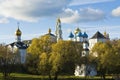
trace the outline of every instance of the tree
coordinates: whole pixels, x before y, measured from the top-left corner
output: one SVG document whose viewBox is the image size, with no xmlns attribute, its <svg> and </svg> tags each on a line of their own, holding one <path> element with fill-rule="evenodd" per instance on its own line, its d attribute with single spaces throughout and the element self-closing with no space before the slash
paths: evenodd
<svg viewBox="0 0 120 80">
<path fill-rule="evenodd" d="M 92 54 L 93 56 L 96 52 L 97 56 L 96 58 L 95 56 L 93 60 L 95 60 L 98 66 L 98 70 L 103 77 L 103 79 L 105 79 L 105 75 L 106 73 L 111 74 L 109 73 L 115 74 L 115 73 L 119 74 L 120 70 L 119 72 L 120 68 L 119 70 L 120 64 L 120 59 L 119 61 L 120 55 L 120 50 L 119 52 L 120 46 L 120 41 L 114 41 L 116 42 L 112 41 L 109 41 L 105 43 L 100 43 L 102 42 L 95 44 L 95 45 L 92 50 Z"/>
<path fill-rule="evenodd" d="M 28 49 L 28 55 L 27 62 L 26 66 L 27 65 L 30 72 L 33 71 L 39 71 L 36 73 L 43 75 L 48 75 L 50 80 L 51 78 L 51 76 L 54 75 L 55 75 L 55 76 L 54 80 L 56 80 L 59 73 L 63 72 L 64 73 L 68 74 L 73 73 L 75 68 L 75 64 L 79 63 L 81 61 L 79 61 L 81 56 L 82 46 L 82 44 L 81 43 L 77 43 L 72 41 L 58 41 L 56 44 L 56 41 L 52 41 L 50 36 L 48 35 L 44 36 L 43 36 L 39 38 L 33 39 L 31 46 Z M 31 56 L 33 57 L 30 57 Z"/>
<path fill-rule="evenodd" d="M 56 41 L 52 41 L 52 39 L 51 39 L 52 37 L 50 35 L 41 36 L 40 38 L 36 38 L 32 40 L 32 43 L 28 49 L 27 52 L 28 52 L 28 56 L 27 56 L 27 63 L 26 64 L 27 65 L 27 68 L 29 72 L 34 74 L 42 74 L 43 76 L 44 74 L 50 74 L 50 70 L 48 70 L 48 69 L 51 69 L 48 67 L 49 66 L 49 63 L 47 61 L 49 60 L 46 60 L 49 59 L 49 57 L 52 50 L 52 44 L 56 43 Z M 49 68 L 46 70 L 46 68 Z M 45 73 L 44 70 L 46 70 Z M 34 71 L 36 71 L 34 72 Z M 32 56 L 32 57 L 31 56 Z M 44 63 L 45 62 L 45 63 Z"/>
<path fill-rule="evenodd" d="M 54 80 L 57 80 L 58 74 L 62 73 L 60 72 L 68 74 L 74 73 L 75 67 L 76 64 L 78 63 L 81 56 L 82 46 L 80 43 L 78 43 L 71 41 L 61 41 L 63 40 L 59 41 L 55 44 L 52 46 L 52 52 L 49 60 L 52 65 L 52 72 L 51 70 L 52 74 L 53 74 L 55 75 Z"/>
<path fill-rule="evenodd" d="M 109 73 L 112 74 L 114 75 L 112 76 L 117 76 L 115 77 L 120 79 L 120 68 L 119 70 L 120 64 L 120 58 L 119 60 L 120 56 L 120 40 L 113 40 L 112 42 L 111 40 L 112 50 L 108 50 L 112 52 L 110 53 L 105 55 L 107 56 L 103 58 L 108 58 L 109 62 L 107 60 L 107 64 L 110 66 L 108 66 L 109 70 Z"/>
<path fill-rule="evenodd" d="M 3 44 L 0 44 L 0 71 L 2 72 L 4 80 L 5 79 L 6 80 L 10 78 L 10 74 L 13 72 L 14 72 L 15 68 L 15 58 L 16 54 L 13 54 L 9 48 Z"/>
<path fill-rule="evenodd" d="M 98 42 L 100 43 L 96 43 L 94 47 L 92 49 L 92 55 L 94 55 L 95 57 L 93 58 L 97 60 L 93 60 L 96 61 L 97 65 L 97 68 L 99 73 L 103 78 L 104 79 L 105 79 L 105 75 L 107 70 L 107 67 L 105 61 L 107 60 L 103 59 L 103 55 L 104 57 L 107 52 L 108 54 L 109 49 L 112 49 L 111 45 L 107 43 L 106 43 Z M 97 56 L 95 56 L 95 55 L 96 55 Z"/>
</svg>

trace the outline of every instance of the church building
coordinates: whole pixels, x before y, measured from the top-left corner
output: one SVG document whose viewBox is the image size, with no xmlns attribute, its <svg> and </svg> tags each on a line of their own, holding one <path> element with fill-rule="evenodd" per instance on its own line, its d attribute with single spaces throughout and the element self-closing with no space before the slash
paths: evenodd
<svg viewBox="0 0 120 80">
<path fill-rule="evenodd" d="M 8 46 L 11 50 L 13 53 L 18 53 L 19 54 L 17 58 L 16 59 L 16 63 L 19 63 L 24 64 L 26 60 L 26 49 L 28 48 L 27 44 L 26 44 L 21 41 L 21 37 L 22 33 L 20 29 L 19 30 L 19 26 L 18 24 L 18 28 L 15 33 L 16 39 L 16 41 L 12 43 L 11 42 Z"/>
</svg>

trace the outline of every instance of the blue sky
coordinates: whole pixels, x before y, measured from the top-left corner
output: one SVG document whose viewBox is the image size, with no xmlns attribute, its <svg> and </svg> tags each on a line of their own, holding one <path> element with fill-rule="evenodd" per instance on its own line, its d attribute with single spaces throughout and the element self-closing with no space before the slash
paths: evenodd
<svg viewBox="0 0 120 80">
<path fill-rule="evenodd" d="M 74 32 L 74 30 L 78 27 L 84 32 L 85 30 L 88 34 L 89 38 L 99 30 L 102 33 L 106 30 L 108 34 L 109 33 L 111 39 L 118 38 L 120 38 L 120 0 L 0 0 L 0 43 L 10 43 L 15 41 L 15 32 L 18 27 L 17 24 L 18 21 L 21 24 L 19 25 L 22 32 L 22 40 L 28 40 L 33 38 L 38 37 L 47 33 L 49 28 L 53 29 L 52 30 L 53 35 L 55 32 L 56 19 L 59 17 L 60 17 L 62 23 L 63 37 L 65 39 L 67 39 L 70 32 L 70 31 Z"/>
</svg>

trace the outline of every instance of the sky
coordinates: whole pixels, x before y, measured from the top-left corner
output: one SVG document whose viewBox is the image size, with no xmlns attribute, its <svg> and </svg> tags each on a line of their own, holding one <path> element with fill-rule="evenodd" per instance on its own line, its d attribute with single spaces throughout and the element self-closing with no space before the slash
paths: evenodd
<svg viewBox="0 0 120 80">
<path fill-rule="evenodd" d="M 110 39 L 119 39 L 120 37 L 120 0 L 0 0 L 0 43 L 4 43 L 8 44 L 14 42 L 15 40 L 15 31 L 17 30 L 18 26 L 17 22 L 21 23 L 19 25 L 19 27 L 22 32 L 22 37 L 21 35 L 22 40 L 31 40 L 31 39 L 40 37 L 40 36 L 45 34 L 48 33 L 48 29 L 51 28 L 53 34 L 55 33 L 55 29 L 57 17 L 58 18 L 62 19 L 61 20 L 63 36 L 63 39 L 68 39 L 69 33 L 72 31 L 74 34 L 74 30 L 78 27 L 80 28 L 82 32 L 86 31 L 90 39 L 97 31 L 100 31 L 102 34 L 105 30 L 108 34 L 109 32 Z"/>
</svg>

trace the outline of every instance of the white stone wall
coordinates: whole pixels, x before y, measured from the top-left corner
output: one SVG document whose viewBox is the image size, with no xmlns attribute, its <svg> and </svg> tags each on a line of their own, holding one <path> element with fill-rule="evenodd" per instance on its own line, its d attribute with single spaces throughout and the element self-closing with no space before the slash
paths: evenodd
<svg viewBox="0 0 120 80">
<path fill-rule="evenodd" d="M 105 42 L 107 40 L 105 39 L 89 39 L 89 50 L 91 50 L 94 45 L 98 42 Z"/>
<path fill-rule="evenodd" d="M 26 49 L 19 49 L 20 55 L 20 60 L 22 64 L 24 64 L 26 60 Z"/>
<path fill-rule="evenodd" d="M 75 74 L 74 72 L 75 76 L 85 76 L 86 70 L 85 71 L 86 67 L 83 63 L 81 66 L 77 65 L 75 69 Z"/>
</svg>

